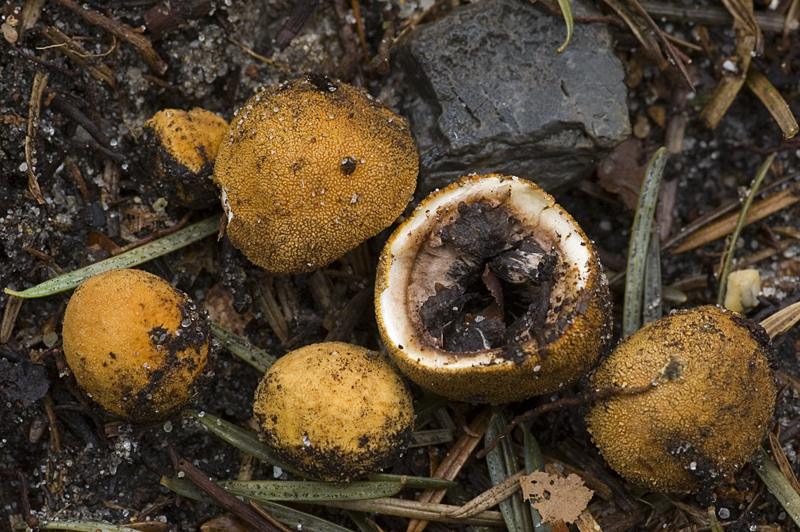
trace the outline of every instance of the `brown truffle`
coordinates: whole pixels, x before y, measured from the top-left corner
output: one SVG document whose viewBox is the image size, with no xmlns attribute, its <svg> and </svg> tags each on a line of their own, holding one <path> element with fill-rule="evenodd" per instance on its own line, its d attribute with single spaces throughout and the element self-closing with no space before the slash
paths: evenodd
<svg viewBox="0 0 800 532">
<path fill-rule="evenodd" d="M 272 272 L 291 273 L 311 271 L 335 260 L 392 223 L 403 211 L 414 191 L 418 169 L 418 159 L 406 122 L 361 90 L 319 75 L 308 76 L 266 89 L 252 98 L 238 113 L 220 147 L 213 178 L 222 187 L 222 203 L 228 217 L 227 233 L 232 243 L 254 263 Z"/>
<path fill-rule="evenodd" d="M 512 176 L 470 176 L 430 195 L 392 235 L 381 254 L 376 281 L 375 307 L 383 343 L 400 369 L 421 386 L 451 398 L 473 402 L 508 402 L 544 394 L 572 385 L 590 370 L 611 336 L 608 288 L 594 249 L 577 223 L 545 192 L 532 183 Z"/>
<path fill-rule="evenodd" d="M 206 208 L 218 201 L 219 193 L 211 178 L 218 147 L 229 125 L 226 121 L 212 112 L 196 107 L 189 112 L 177 109 L 166 109 L 160 111 L 144 124 L 144 145 L 154 184 L 159 192 L 170 201 L 174 201 L 183 206 L 194 209 Z"/>
<path fill-rule="evenodd" d="M 210 325 L 206 316 L 187 296 L 159 277 L 143 271 L 122 269 L 109 271 L 87 279 L 75 291 L 65 311 L 63 330 L 64 352 L 69 366 L 77 381 L 92 398 L 110 412 L 136 422 L 154 421 L 173 413 L 193 397 L 208 365 Z"/>
<path fill-rule="evenodd" d="M 621 343 L 597 370 L 592 385 L 595 389 L 646 385 L 654 380 L 658 384 L 649 391 L 637 395 L 616 396 L 600 402 L 593 407 L 587 419 L 592 437 L 610 466 L 633 483 L 658 492 L 693 492 L 709 486 L 734 473 L 747 461 L 764 436 L 775 405 L 776 388 L 770 362 L 771 341 L 763 328 L 735 313 L 711 305 L 676 313 L 647 325 Z"/>
<path fill-rule="evenodd" d="M 390 465 L 407 448 L 414 420 L 412 399 L 400 377 L 382 355 L 358 346 L 337 342 L 308 345 L 281 357 L 262 378 L 255 395 L 254 411 L 265 439 L 283 460 L 311 477 L 327 481 L 346 481 L 361 477 Z"/>
</svg>

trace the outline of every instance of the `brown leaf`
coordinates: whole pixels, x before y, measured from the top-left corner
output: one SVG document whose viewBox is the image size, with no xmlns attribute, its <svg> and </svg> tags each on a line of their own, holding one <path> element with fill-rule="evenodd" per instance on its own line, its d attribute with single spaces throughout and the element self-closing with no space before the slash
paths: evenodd
<svg viewBox="0 0 800 532">
<path fill-rule="evenodd" d="M 639 193 L 646 169 L 646 165 L 640 164 L 643 153 L 641 143 L 638 139 L 631 137 L 616 147 L 613 152 L 600 162 L 597 172 L 599 185 L 609 192 L 619 194 L 626 206 L 632 210 L 636 209 Z"/>
<path fill-rule="evenodd" d="M 524 499 L 536 498 L 533 505 L 541 514 L 543 523 L 558 520 L 572 523 L 576 521 L 581 513 L 587 506 L 593 495 L 593 491 L 585 487 L 583 481 L 579 476 L 572 474 L 565 478 L 561 478 L 547 473 L 538 471 L 520 479 Z"/>
</svg>

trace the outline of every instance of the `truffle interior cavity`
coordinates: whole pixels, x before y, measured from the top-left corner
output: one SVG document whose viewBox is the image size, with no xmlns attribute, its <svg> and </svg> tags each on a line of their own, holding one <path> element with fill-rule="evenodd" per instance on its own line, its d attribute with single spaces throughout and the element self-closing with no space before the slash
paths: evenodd
<svg viewBox="0 0 800 532">
<path fill-rule="evenodd" d="M 554 288 L 563 276 L 561 257 L 551 240 L 510 213 L 503 205 L 484 200 L 470 203 L 460 202 L 456 210 L 445 216 L 426 237 L 415 260 L 408 290 L 410 315 L 425 342 L 439 350 L 455 353 L 478 352 L 500 348 L 503 359 L 516 359 L 523 356 L 522 345 L 535 339 L 540 346 L 545 343 L 544 332 Z"/>
</svg>

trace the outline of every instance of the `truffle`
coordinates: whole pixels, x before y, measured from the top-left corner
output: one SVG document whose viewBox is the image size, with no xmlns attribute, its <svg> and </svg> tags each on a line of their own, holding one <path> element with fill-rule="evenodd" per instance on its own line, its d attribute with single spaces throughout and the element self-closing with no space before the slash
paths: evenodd
<svg viewBox="0 0 800 532">
<path fill-rule="evenodd" d="M 306 346 L 281 357 L 264 375 L 255 394 L 254 411 L 264 438 L 286 462 L 311 477 L 326 481 L 350 481 L 391 465 L 408 445 L 414 420 L 412 399 L 401 378 L 382 355 L 361 347 L 339 342 L 330 342 Z"/>
<path fill-rule="evenodd" d="M 220 146 L 213 177 L 222 188 L 222 203 L 228 218 L 227 233 L 231 242 L 255 264 L 273 272 L 296 273 L 314 270 L 339 258 L 392 223 L 404 210 L 415 189 L 418 166 L 417 154 L 406 122 L 362 90 L 312 73 L 299 79 L 268 88 L 251 98 L 234 119 Z"/>
<path fill-rule="evenodd" d="M 390 355 L 401 370 L 422 387 L 454 399 L 472 402 L 508 402 L 544 394 L 572 385 L 591 369 L 611 335 L 608 288 L 594 249 L 577 223 L 545 192 L 531 182 L 515 177 L 489 175 L 468 177 L 430 195 L 392 235 L 382 253 L 377 271 L 375 306 L 381 336 Z"/>
<path fill-rule="evenodd" d="M 154 185 L 164 197 L 185 207 L 196 209 L 206 208 L 218 201 L 219 193 L 211 178 L 218 147 L 229 124 L 224 119 L 205 109 L 195 108 L 188 112 L 177 109 L 166 109 L 158 112 L 144 124 L 144 142 L 147 161 Z"/>
<path fill-rule="evenodd" d="M 184 294 L 162 279 L 145 271 L 123 269 L 109 271 L 87 279 L 75 291 L 66 308 L 63 326 L 64 351 L 68 364 L 78 383 L 93 399 L 111 413 L 136 422 L 154 421 L 165 417 L 179 409 L 195 395 L 210 366 L 209 361 L 210 324 L 204 312 Z"/>
<path fill-rule="evenodd" d="M 766 433 L 775 404 L 776 388 L 771 365 L 771 345 L 769 337 L 761 326 L 735 313 L 713 306 L 704 306 L 676 313 L 647 325 L 621 343 L 596 371 L 592 384 L 594 389 L 643 386 L 655 381 L 656 387 L 640 394 L 615 396 L 597 403 L 586 417 L 592 437 L 610 466 L 634 484 L 659 492 L 693 492 L 711 486 L 726 476 L 732 475 L 747 461 Z"/>
</svg>

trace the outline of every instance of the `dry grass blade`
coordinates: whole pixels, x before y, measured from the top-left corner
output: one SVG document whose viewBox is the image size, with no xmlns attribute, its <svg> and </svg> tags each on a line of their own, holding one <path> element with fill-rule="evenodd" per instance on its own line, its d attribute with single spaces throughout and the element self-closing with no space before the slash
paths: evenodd
<svg viewBox="0 0 800 532">
<path fill-rule="evenodd" d="M 784 308 L 762 321 L 761 324 L 772 339 L 778 335 L 786 332 L 800 320 L 800 301 Z"/>
<path fill-rule="evenodd" d="M 670 62 L 677 67 L 682 79 L 686 83 L 686 87 L 691 91 L 695 90 L 693 84 L 684 64 L 682 57 L 687 57 L 678 52 L 672 44 L 668 40 L 664 34 L 652 18 L 642 6 L 638 0 L 628 0 L 631 3 L 646 22 L 649 28 L 660 43 L 663 50 L 666 54 Z"/>
<path fill-rule="evenodd" d="M 756 32 L 748 23 L 742 14 L 742 10 L 748 12 L 752 18 L 752 0 L 726 0 L 726 4 L 734 4 L 729 9 L 733 8 L 732 12 L 737 39 L 736 56 L 737 64 L 732 66 L 732 71 L 726 68 L 713 94 L 710 102 L 702 109 L 701 116 L 709 129 L 715 129 L 719 122 L 725 114 L 745 82 L 745 74 L 748 70 L 752 56 L 756 49 L 760 31 Z M 744 7 L 740 2 L 748 2 L 749 10 Z M 758 29 L 757 23 L 754 28 Z"/>
<path fill-rule="evenodd" d="M 37 132 L 42 101 L 43 93 L 47 86 L 48 78 L 48 74 L 37 71 L 34 77 L 32 86 L 27 125 L 27 135 L 25 139 L 25 157 L 27 168 L 29 190 L 40 205 L 46 203 L 41 192 L 35 172 L 34 155 L 34 141 Z"/>
<path fill-rule="evenodd" d="M 7 301 L 2 320 L 0 324 L 0 344 L 6 344 L 10 340 L 19 311 L 24 300 L 16 296 L 10 295 Z"/>
<path fill-rule="evenodd" d="M 344 501 L 322 502 L 317 504 L 337 508 L 410 518 L 413 522 L 427 523 L 429 521 L 480 526 L 502 526 L 504 521 L 500 512 L 494 511 L 485 511 L 469 518 L 451 518 L 448 513 L 461 507 L 451 505 L 392 498 L 382 498 L 373 500 L 355 501 Z"/>
<path fill-rule="evenodd" d="M 755 50 L 758 55 L 763 54 L 763 38 L 758 24 L 754 16 L 752 0 L 722 0 L 725 6 L 737 22 L 755 37 Z"/>
<path fill-rule="evenodd" d="M 490 407 L 486 407 L 478 414 L 469 426 L 469 431 L 461 436 L 437 469 L 432 477 L 450 480 L 454 480 L 467 460 L 486 432 L 491 411 Z M 446 489 L 435 490 L 426 489 L 420 498 L 420 502 L 440 502 L 446 494 Z M 427 525 L 427 520 L 411 519 L 406 532 L 422 532 Z"/>
<path fill-rule="evenodd" d="M 779 92 L 763 74 L 751 65 L 747 72 L 746 81 L 748 87 L 759 99 L 764 105 L 778 124 L 782 131 L 785 138 L 792 138 L 798 133 L 798 124 L 788 105 Z"/>
<path fill-rule="evenodd" d="M 579 516 L 575 523 L 577 527 L 580 532 L 602 532 L 602 529 L 589 510 L 585 509 Z"/>
<path fill-rule="evenodd" d="M 655 36 L 641 19 L 628 11 L 627 7 L 617 0 L 603 0 L 625 23 L 641 44 L 646 55 L 660 70 L 665 70 L 669 65 L 669 61 L 664 55 Z"/>
<path fill-rule="evenodd" d="M 525 474 L 525 470 L 520 470 L 501 483 L 496 485 L 477 496 L 462 506 L 453 510 L 448 516 L 460 518 L 471 517 L 496 505 L 521 489 L 519 480 Z"/>
<path fill-rule="evenodd" d="M 791 205 L 800 200 L 800 185 L 796 184 L 754 204 L 750 209 L 744 223 L 745 226 L 762 219 Z M 695 248 L 727 235 L 734 229 L 739 213 L 734 213 L 696 232 L 671 253 L 678 254 Z"/>
<path fill-rule="evenodd" d="M 769 432 L 768 437 L 773 457 L 781 472 L 786 478 L 790 484 L 799 495 L 800 493 L 800 485 L 789 462 L 780 444 L 776 435 L 772 432 Z"/>
</svg>

